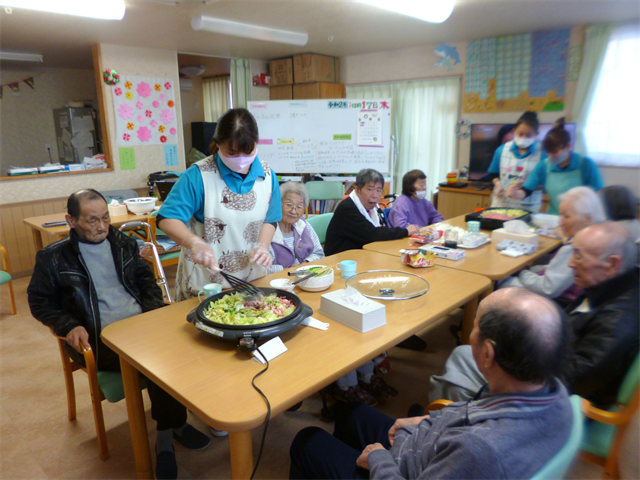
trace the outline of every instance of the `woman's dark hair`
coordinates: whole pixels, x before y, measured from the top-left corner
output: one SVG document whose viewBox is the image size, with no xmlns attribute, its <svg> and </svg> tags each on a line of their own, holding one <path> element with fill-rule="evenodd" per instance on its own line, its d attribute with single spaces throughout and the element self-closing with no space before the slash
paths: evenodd
<svg viewBox="0 0 640 480">
<path fill-rule="evenodd" d="M 252 114 L 247 110 L 243 108 L 229 109 L 218 121 L 214 135 L 209 149 L 211 154 L 214 155 L 218 152 L 218 146 L 227 141 L 238 153 L 250 154 L 252 153 L 258 141 L 259 137 L 257 124 Z"/>
<path fill-rule="evenodd" d="M 415 189 L 414 185 L 417 180 L 422 179 L 426 179 L 426 175 L 419 169 L 415 169 L 408 172 L 403 176 L 402 187 L 402 194 L 407 196 L 411 196 L 415 193 Z"/>
<path fill-rule="evenodd" d="M 504 124 L 499 130 L 497 135 L 496 144 L 494 150 L 495 150 L 501 146 L 504 142 L 504 137 L 515 129 L 516 124 Z"/>
<path fill-rule="evenodd" d="M 613 221 L 626 220 L 632 220 L 636 218 L 638 213 L 638 207 L 639 203 L 638 199 L 630 189 L 624 186 L 618 185 L 601 188 L 598 193 L 604 207 L 607 218 Z"/>
<path fill-rule="evenodd" d="M 546 135 L 542 143 L 543 148 L 547 152 L 556 152 L 565 148 L 570 144 L 571 139 L 569 134 L 564 127 L 565 123 L 564 116 L 555 121 L 551 129 Z"/>
<path fill-rule="evenodd" d="M 537 133 L 539 129 L 539 122 L 538 117 L 536 113 L 532 111 L 525 111 L 522 115 L 517 121 L 513 129 L 515 130 L 519 125 L 524 124 L 531 128 Z"/>
</svg>

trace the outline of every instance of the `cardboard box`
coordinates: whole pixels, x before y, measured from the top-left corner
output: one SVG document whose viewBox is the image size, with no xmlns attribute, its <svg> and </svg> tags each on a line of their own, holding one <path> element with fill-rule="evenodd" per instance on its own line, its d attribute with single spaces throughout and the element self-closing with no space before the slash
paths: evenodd
<svg viewBox="0 0 640 480">
<path fill-rule="evenodd" d="M 519 234 L 511 233 L 507 232 L 505 228 L 500 228 L 492 231 L 492 240 L 494 243 L 498 243 L 504 239 L 527 244 L 537 247 L 539 242 L 538 234 L 533 233 L 523 234 Z"/>
<path fill-rule="evenodd" d="M 281 86 L 273 86 L 269 88 L 270 92 L 270 100 L 282 100 L 293 99 L 293 85 L 285 85 Z"/>
<path fill-rule="evenodd" d="M 320 99 L 345 98 L 346 96 L 345 86 L 343 84 L 329 83 L 311 83 L 307 84 L 297 84 L 293 85 L 293 99 Z"/>
<path fill-rule="evenodd" d="M 362 333 L 364 333 L 386 324 L 386 314 L 385 305 L 369 299 L 367 305 L 358 306 L 348 303 L 342 298 L 346 289 L 341 289 L 321 295 L 320 313 L 329 317 Z"/>
<path fill-rule="evenodd" d="M 338 60 L 336 57 L 314 54 L 299 54 L 293 56 L 293 67 L 295 84 L 301 84 L 318 82 L 333 83 L 338 83 Z"/>
<path fill-rule="evenodd" d="M 273 87 L 274 86 L 290 85 L 294 83 L 293 68 L 293 59 L 290 57 L 271 61 L 269 64 L 270 66 L 270 74 L 269 85 Z"/>
<path fill-rule="evenodd" d="M 431 252 L 435 253 L 438 258 L 457 261 L 463 259 L 466 255 L 464 250 L 454 249 L 430 244 L 428 245 L 424 245 L 419 247 L 419 251 L 424 252 Z"/>
</svg>

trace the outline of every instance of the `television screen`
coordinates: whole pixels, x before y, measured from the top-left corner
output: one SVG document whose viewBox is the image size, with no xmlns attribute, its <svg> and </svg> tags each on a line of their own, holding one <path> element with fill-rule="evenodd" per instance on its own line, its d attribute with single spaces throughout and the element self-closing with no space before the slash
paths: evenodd
<svg viewBox="0 0 640 480">
<path fill-rule="evenodd" d="M 513 129 L 516 124 L 473 124 L 471 127 L 471 138 L 469 172 L 469 181 L 480 181 L 486 175 L 496 149 L 501 145 L 509 141 L 513 140 Z M 538 138 L 540 142 L 552 127 L 551 123 L 540 124 Z M 571 138 L 572 145 L 575 139 L 576 123 L 568 123 L 564 125 Z"/>
</svg>

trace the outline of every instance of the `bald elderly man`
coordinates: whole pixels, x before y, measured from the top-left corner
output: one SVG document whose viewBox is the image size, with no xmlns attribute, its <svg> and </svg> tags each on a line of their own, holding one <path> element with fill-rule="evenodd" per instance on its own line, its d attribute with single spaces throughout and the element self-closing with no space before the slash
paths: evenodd
<svg viewBox="0 0 640 480">
<path fill-rule="evenodd" d="M 636 246 L 626 229 L 616 222 L 606 222 L 588 226 L 576 234 L 573 240 L 573 251 L 568 264 L 572 271 L 575 284 L 584 289 L 582 295 L 566 307 L 574 335 L 573 350 L 564 379 L 571 393 L 577 394 L 602 407 L 606 407 L 614 403 L 623 377 L 639 352 L 639 278 L 636 266 Z M 486 379 L 475 366 L 469 346 L 460 346 L 453 351 L 446 363 L 444 375 L 431 377 L 429 397 L 431 401 L 440 398 L 446 398 L 458 401 L 470 398 L 486 383 Z"/>
<path fill-rule="evenodd" d="M 562 448 L 568 438 L 572 423 L 571 408 L 566 389 L 557 378 L 566 364 L 567 348 L 570 326 L 552 301 L 521 288 L 506 288 L 493 293 L 481 302 L 474 321 L 470 348 L 473 361 L 486 380 L 487 386 L 471 402 L 455 403 L 429 415 L 395 420 L 366 405 L 349 403 L 338 416 L 333 436 L 319 427 L 309 427 L 299 432 L 292 445 L 290 479 L 329 478 L 342 479 L 365 478 L 378 479 L 485 478 L 530 478 Z M 514 348 L 515 343 L 524 348 Z"/>
</svg>

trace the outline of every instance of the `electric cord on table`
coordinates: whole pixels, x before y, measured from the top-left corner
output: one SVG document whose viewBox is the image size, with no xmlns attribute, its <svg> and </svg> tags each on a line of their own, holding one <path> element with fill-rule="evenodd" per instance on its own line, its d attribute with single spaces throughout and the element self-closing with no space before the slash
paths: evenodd
<svg viewBox="0 0 640 480">
<path fill-rule="evenodd" d="M 263 353 L 257 347 L 257 351 L 264 360 L 266 364 L 265 368 L 254 376 L 252 380 L 252 385 L 255 390 L 264 398 L 267 405 L 267 414 L 260 447 L 259 453 L 252 473 L 250 479 L 253 480 L 253 479 L 258 468 L 263 450 L 270 418 L 271 411 L 270 402 L 266 396 L 259 387 L 256 386 L 255 381 L 257 377 L 261 375 L 267 371 L 269 367 L 269 362 Z"/>
</svg>

